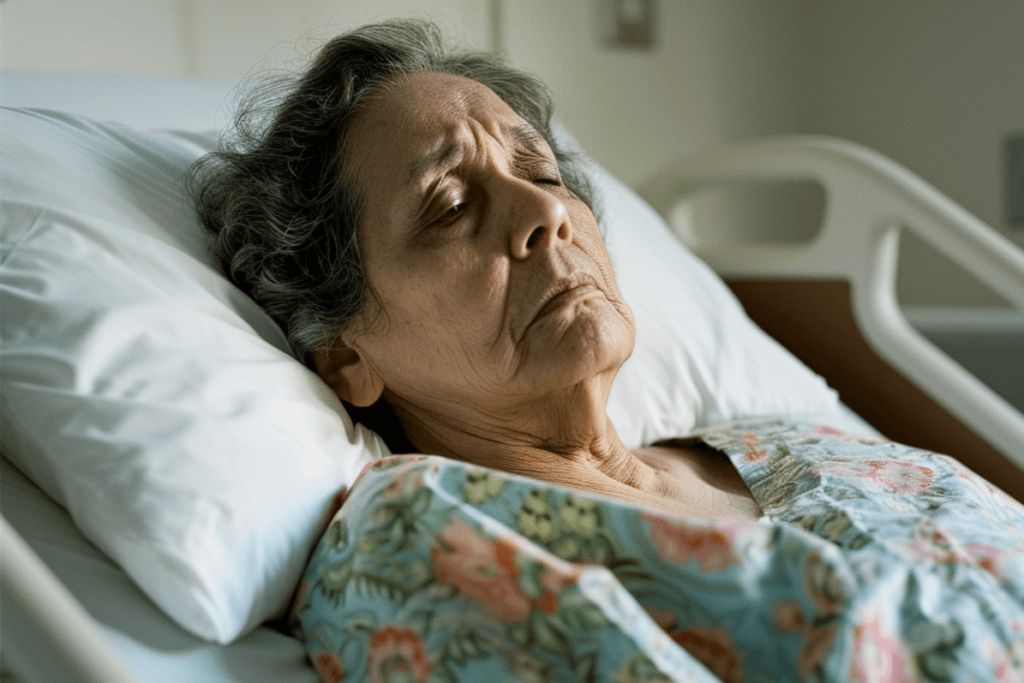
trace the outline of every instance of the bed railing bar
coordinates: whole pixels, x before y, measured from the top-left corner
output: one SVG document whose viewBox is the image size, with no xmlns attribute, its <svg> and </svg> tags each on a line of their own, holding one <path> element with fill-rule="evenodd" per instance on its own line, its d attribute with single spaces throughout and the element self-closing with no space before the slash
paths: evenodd
<svg viewBox="0 0 1024 683">
<path fill-rule="evenodd" d="M 7 521 L 0 515 L 0 588 L 4 623 L 5 657 L 13 672 L 40 681 L 66 681 L 70 683 L 139 683 L 137 679 L 110 647 L 99 632 L 92 618 Z M 49 644 L 52 655 L 47 661 L 26 661 L 19 653 L 37 651 L 39 639 Z"/>
<path fill-rule="evenodd" d="M 884 156 L 853 144 L 834 141 L 820 141 L 818 145 L 829 144 L 836 146 L 836 161 L 873 178 L 883 191 L 888 191 L 902 203 L 896 216 L 904 219 L 903 227 L 908 228 L 951 260 L 960 264 L 975 277 L 1020 309 L 1024 309 L 1024 252 L 1015 245 L 958 204 L 919 177 Z"/>
<path fill-rule="evenodd" d="M 1024 416 L 917 332 L 907 323 L 895 297 L 896 260 L 900 231 L 908 228 L 1014 305 L 1024 311 L 1024 251 L 910 171 L 882 155 L 857 144 L 821 136 L 779 136 L 718 149 L 668 170 L 641 190 L 645 197 L 665 216 L 695 191 L 719 184 L 773 181 L 815 181 L 824 187 L 827 199 L 823 224 L 812 240 L 801 244 L 753 243 L 716 235 L 711 239 L 703 239 L 699 225 L 676 232 L 724 278 L 812 280 L 844 280 L 850 282 L 854 315 L 865 338 L 874 351 L 1014 463 L 1024 470 Z"/>
</svg>

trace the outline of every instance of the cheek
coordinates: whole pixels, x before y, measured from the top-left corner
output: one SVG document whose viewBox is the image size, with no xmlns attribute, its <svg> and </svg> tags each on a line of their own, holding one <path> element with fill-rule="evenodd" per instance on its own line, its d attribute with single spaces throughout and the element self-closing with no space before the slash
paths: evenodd
<svg viewBox="0 0 1024 683">
<path fill-rule="evenodd" d="M 609 291 L 617 300 L 621 301 L 622 297 L 605 243 L 595 219 L 587 206 L 578 200 L 569 210 L 570 216 L 575 226 L 580 226 L 574 233 L 574 241 L 579 247 L 598 267 Z"/>
<path fill-rule="evenodd" d="M 394 262 L 391 267 L 370 272 L 378 297 L 381 314 L 372 332 L 383 348 L 404 346 L 413 347 L 421 354 L 424 347 L 432 347 L 452 352 L 477 340 L 493 337 L 502 324 L 504 303 L 502 270 L 500 264 L 488 263 L 454 252 L 443 254 L 424 254 L 411 263 Z"/>
<path fill-rule="evenodd" d="M 445 324 L 466 327 L 491 324 L 502 311 L 508 273 L 508 264 L 488 250 L 487 246 L 471 240 L 463 240 L 447 248 L 418 255 L 408 271 L 415 267 L 415 276 L 406 279 L 405 287 L 419 289 L 421 299 L 426 299 L 430 308 Z"/>
<path fill-rule="evenodd" d="M 359 340 L 359 350 L 370 362 L 392 395 L 413 402 L 434 402 L 469 396 L 479 398 L 491 391 L 503 391 L 509 374 L 513 351 L 493 344 L 500 317 L 492 316 L 489 323 L 467 306 L 460 306 L 461 298 L 452 295 L 446 290 L 418 283 L 409 285 L 400 298 L 382 296 L 385 306 L 374 329 Z"/>
</svg>

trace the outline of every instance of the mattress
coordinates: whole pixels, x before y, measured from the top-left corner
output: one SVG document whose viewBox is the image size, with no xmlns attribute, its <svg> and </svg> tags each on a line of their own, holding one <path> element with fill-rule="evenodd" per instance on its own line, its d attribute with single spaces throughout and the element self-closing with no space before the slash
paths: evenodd
<svg viewBox="0 0 1024 683">
<path fill-rule="evenodd" d="M 153 604 L 117 565 L 90 543 L 74 525 L 69 515 L 6 459 L 0 457 L 0 512 L 75 596 L 95 620 L 101 635 L 139 678 L 148 683 L 312 683 L 319 680 L 307 662 L 301 642 L 266 625 L 233 644 L 221 647 L 186 633 Z M 24 629 L 5 612 L 3 648 L 4 683 L 23 681 L 12 672 L 24 672 L 25 680 L 56 681 L 48 672 L 52 655 L 43 644 L 25 637 Z"/>
</svg>

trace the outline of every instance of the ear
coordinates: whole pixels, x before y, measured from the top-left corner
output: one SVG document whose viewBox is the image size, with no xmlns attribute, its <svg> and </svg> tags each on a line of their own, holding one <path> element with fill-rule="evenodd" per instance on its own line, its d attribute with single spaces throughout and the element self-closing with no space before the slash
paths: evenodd
<svg viewBox="0 0 1024 683">
<path fill-rule="evenodd" d="M 370 406 L 380 398 L 384 389 L 383 381 L 366 360 L 356 350 L 339 340 L 332 349 L 313 351 L 314 364 L 318 375 L 340 399 L 358 407 Z"/>
</svg>

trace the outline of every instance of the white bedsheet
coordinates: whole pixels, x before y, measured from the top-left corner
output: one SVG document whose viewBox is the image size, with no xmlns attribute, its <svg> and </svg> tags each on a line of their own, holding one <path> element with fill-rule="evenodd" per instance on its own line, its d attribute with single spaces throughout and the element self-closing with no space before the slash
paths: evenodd
<svg viewBox="0 0 1024 683">
<path fill-rule="evenodd" d="M 153 683 L 314 683 L 319 679 L 308 664 L 301 642 L 267 627 L 262 627 L 231 646 L 221 646 L 205 642 L 185 632 L 162 613 L 115 564 L 85 539 L 75 527 L 67 513 L 33 484 L 5 458 L 0 458 L 0 512 L 80 601 L 97 622 L 100 630 L 141 681 Z M 22 676 L 13 679 L 19 683 L 43 683 L 47 658 L 53 655 L 42 647 L 3 652 L 4 671 Z M 10 622 L 10 614 L 4 614 L 3 629 L 15 632 L 20 625 Z"/>
</svg>

